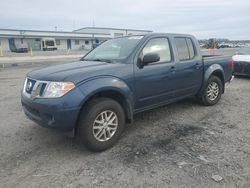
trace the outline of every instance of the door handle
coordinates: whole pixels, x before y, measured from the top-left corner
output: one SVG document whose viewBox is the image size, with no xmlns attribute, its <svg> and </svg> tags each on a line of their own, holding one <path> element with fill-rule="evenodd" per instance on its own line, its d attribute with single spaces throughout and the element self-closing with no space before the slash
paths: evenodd
<svg viewBox="0 0 250 188">
<path fill-rule="evenodd" d="M 198 63 L 196 63 L 194 67 L 196 68 L 194 69 L 200 69 L 201 67 L 202 66 Z"/>
<path fill-rule="evenodd" d="M 173 66 L 170 68 L 170 72 L 175 72 L 176 68 L 177 67 Z"/>
</svg>

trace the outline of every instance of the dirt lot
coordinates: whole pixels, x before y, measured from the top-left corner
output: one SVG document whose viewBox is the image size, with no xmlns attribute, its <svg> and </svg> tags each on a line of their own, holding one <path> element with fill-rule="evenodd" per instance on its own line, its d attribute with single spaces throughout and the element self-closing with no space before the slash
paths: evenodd
<svg viewBox="0 0 250 188">
<path fill-rule="evenodd" d="M 250 78 L 237 78 L 226 87 L 226 91 L 218 105 L 211 107 L 204 107 L 192 99 L 184 100 L 177 103 L 136 115 L 134 125 L 128 125 L 121 140 L 110 150 L 100 153 L 92 153 L 77 145 L 74 139 L 61 133 L 40 127 L 26 118 L 22 111 L 20 103 L 20 92 L 26 73 L 32 69 L 27 67 L 0 70 L 0 188 L 12 188 L 19 187 L 23 188 L 70 187 L 246 187 L 250 187 Z"/>
</svg>

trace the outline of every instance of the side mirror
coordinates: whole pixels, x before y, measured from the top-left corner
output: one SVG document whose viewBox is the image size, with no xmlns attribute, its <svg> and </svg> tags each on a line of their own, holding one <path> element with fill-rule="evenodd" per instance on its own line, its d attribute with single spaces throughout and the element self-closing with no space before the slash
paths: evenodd
<svg viewBox="0 0 250 188">
<path fill-rule="evenodd" d="M 143 57 L 142 64 L 145 65 L 156 62 L 160 61 L 160 55 L 157 53 L 149 53 L 147 54 Z"/>
</svg>

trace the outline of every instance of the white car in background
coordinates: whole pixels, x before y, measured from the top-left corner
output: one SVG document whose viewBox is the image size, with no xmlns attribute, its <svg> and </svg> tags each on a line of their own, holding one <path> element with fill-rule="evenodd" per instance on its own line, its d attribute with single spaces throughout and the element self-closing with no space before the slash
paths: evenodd
<svg viewBox="0 0 250 188">
<path fill-rule="evenodd" d="M 42 38 L 41 43 L 41 49 L 44 51 L 52 51 L 57 50 L 56 42 L 54 38 Z"/>
<path fill-rule="evenodd" d="M 248 48 L 243 48 L 238 52 L 237 53 L 237 54 L 232 57 L 232 59 L 234 62 L 234 74 L 237 75 L 249 75 L 250 77 L 250 47 L 246 47 Z"/>
</svg>

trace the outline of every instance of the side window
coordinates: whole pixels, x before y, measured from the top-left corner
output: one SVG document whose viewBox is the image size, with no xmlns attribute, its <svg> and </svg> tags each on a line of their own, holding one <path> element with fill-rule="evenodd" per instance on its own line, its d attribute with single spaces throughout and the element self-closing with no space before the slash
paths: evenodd
<svg viewBox="0 0 250 188">
<path fill-rule="evenodd" d="M 189 57 L 188 45 L 187 47 L 186 39 L 184 38 L 177 37 L 179 38 L 175 38 L 176 45 L 179 59 L 181 61 L 187 60 L 191 59 Z"/>
<path fill-rule="evenodd" d="M 170 62 L 171 60 L 171 54 L 169 44 L 169 42 L 167 38 L 154 38 L 156 39 L 151 39 L 146 45 L 143 49 L 141 53 L 140 54 L 139 58 L 142 60 L 144 56 L 145 55 L 149 53 L 158 53 L 160 57 L 160 61 L 159 61 L 155 63 Z"/>
<path fill-rule="evenodd" d="M 194 46 L 192 40 L 189 38 L 185 39 L 187 40 L 187 43 L 189 51 L 190 59 L 194 58 L 195 54 Z"/>
<path fill-rule="evenodd" d="M 193 59 L 195 55 L 195 52 L 192 40 L 189 38 L 180 37 L 176 37 L 175 39 L 178 55 L 180 61 L 183 61 Z"/>
</svg>

